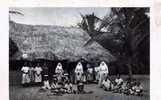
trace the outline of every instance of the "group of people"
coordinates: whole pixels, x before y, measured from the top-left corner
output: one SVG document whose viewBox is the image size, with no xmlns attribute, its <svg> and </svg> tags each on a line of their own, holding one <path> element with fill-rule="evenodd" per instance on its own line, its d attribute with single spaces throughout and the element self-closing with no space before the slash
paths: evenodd
<svg viewBox="0 0 161 100">
<path fill-rule="evenodd" d="M 131 94 L 137 95 L 141 95 L 143 88 L 140 83 L 141 82 L 131 81 L 130 79 L 125 81 L 118 75 L 116 79 L 112 81 L 110 80 L 109 76 L 109 72 L 107 64 L 103 61 L 102 61 L 99 66 L 100 67 L 95 67 L 94 70 L 90 68 L 88 68 L 86 72 L 90 73 L 89 74 L 85 74 L 85 71 L 83 70 L 83 66 L 81 62 L 78 62 L 74 70 L 74 79 L 77 86 L 77 90 L 74 90 L 73 88 L 72 81 L 74 81 L 69 78 L 69 74 L 68 73 L 64 73 L 64 71 L 61 63 L 58 63 L 55 69 L 55 74 L 53 74 L 52 78 L 53 79 L 49 81 L 49 73 L 48 67 L 44 64 L 43 69 L 41 66 L 40 68 L 39 62 L 35 68 L 30 66 L 30 67 L 25 63 L 21 70 L 22 72 L 22 85 L 25 86 L 27 85 L 25 84 L 33 83 L 33 82 L 38 84 L 43 83 L 42 90 L 50 89 L 53 94 L 73 93 L 85 93 L 84 88 L 84 83 L 85 83 L 87 78 L 90 78 L 90 75 L 95 74 L 96 78 L 97 82 L 98 80 L 98 85 L 101 89 L 102 88 L 107 91 L 111 91 L 117 93 L 122 93 L 130 95 Z M 43 81 L 42 79 L 43 77 Z"/>
<path fill-rule="evenodd" d="M 51 82 L 49 82 L 49 81 L 46 77 L 46 81 L 45 79 L 43 83 L 44 83 L 44 84 L 42 88 L 43 89 L 47 89 L 51 90 L 52 96 L 53 94 L 56 95 L 61 95 L 65 93 L 71 94 L 72 93 L 85 93 L 84 88 L 83 79 L 84 81 L 83 77 L 84 79 L 84 74 L 83 67 L 81 62 L 77 62 L 79 63 L 77 64 L 74 72 L 75 74 L 75 78 L 77 86 L 77 90 L 73 89 L 73 85 L 70 79 L 69 80 L 69 75 L 68 73 L 64 73 L 64 71 L 61 63 L 58 63 L 56 68 L 55 71 L 55 75 L 54 73 L 53 78 Z"/>
<path fill-rule="evenodd" d="M 117 76 L 113 81 L 111 80 L 110 79 L 108 76 L 102 81 L 101 88 L 102 88 L 106 91 L 110 91 L 116 93 L 122 93 L 128 95 L 134 95 L 141 96 L 143 91 L 143 88 L 140 82 L 135 80 L 131 80 L 129 77 L 128 79 L 124 81 L 120 76 L 119 73 Z"/>
<path fill-rule="evenodd" d="M 46 75 L 46 77 L 44 79 L 42 89 L 44 90 L 48 89 L 51 90 L 51 93 L 57 95 L 63 95 L 61 94 L 66 93 L 70 94 L 68 93 L 73 93 L 73 86 L 71 82 L 68 77 L 68 74 L 64 73 L 64 71 L 61 63 L 58 63 L 56 68 L 55 70 L 55 74 L 53 76 L 51 81 L 49 83 L 48 75 Z"/>
<path fill-rule="evenodd" d="M 41 74 L 43 70 L 38 63 L 37 66 L 35 68 L 32 66 L 27 65 L 27 64 L 26 62 L 22 68 L 21 67 L 22 77 L 22 84 L 23 86 L 27 86 L 31 83 L 35 83 L 40 84 L 42 81 L 42 74 Z"/>
</svg>

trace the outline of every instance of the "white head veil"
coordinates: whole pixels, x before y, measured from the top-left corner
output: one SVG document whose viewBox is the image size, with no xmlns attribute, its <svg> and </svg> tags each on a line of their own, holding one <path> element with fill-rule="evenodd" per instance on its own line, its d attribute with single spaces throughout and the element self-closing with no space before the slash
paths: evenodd
<svg viewBox="0 0 161 100">
<path fill-rule="evenodd" d="M 100 63 L 100 71 L 103 72 L 107 73 L 108 74 L 109 73 L 107 64 L 103 61 Z"/>
<path fill-rule="evenodd" d="M 78 63 L 75 69 L 75 73 L 79 73 L 77 72 L 82 73 L 83 73 L 83 67 L 81 62 L 78 62 Z"/>
<path fill-rule="evenodd" d="M 63 71 L 62 64 L 60 63 L 58 63 L 56 69 L 55 68 L 55 73 L 61 73 Z"/>
</svg>

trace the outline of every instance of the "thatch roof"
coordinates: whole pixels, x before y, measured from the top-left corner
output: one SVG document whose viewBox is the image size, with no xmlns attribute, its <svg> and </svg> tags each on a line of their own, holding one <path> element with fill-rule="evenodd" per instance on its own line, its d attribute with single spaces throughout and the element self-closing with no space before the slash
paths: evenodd
<svg viewBox="0 0 161 100">
<path fill-rule="evenodd" d="M 92 58 L 102 59 L 108 61 L 106 62 L 111 62 L 109 61 L 114 60 L 114 57 L 105 49 L 102 46 L 95 42 L 90 45 L 86 47 L 84 47 L 84 45 L 90 38 L 90 37 L 86 32 L 79 28 L 69 27 L 52 26 L 46 25 L 31 25 L 19 24 L 14 22 L 10 22 L 10 28 L 9 32 L 10 32 L 9 36 L 17 45 L 19 49 L 18 53 L 14 53 L 16 54 L 10 58 L 15 59 L 20 59 L 22 55 L 22 53 L 25 53 L 29 55 L 29 60 L 41 58 L 53 60 L 58 59 L 67 59 L 73 61 L 75 61 L 81 58 L 85 58 L 86 60 L 91 61 Z"/>
</svg>

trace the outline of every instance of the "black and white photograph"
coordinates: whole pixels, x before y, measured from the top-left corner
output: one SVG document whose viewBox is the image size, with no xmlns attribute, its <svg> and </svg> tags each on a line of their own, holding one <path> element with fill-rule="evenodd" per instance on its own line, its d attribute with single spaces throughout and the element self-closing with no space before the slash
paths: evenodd
<svg viewBox="0 0 161 100">
<path fill-rule="evenodd" d="M 150 7 L 10 7 L 8 12 L 9 20 L 9 60 L 9 100 L 150 100 Z"/>
</svg>

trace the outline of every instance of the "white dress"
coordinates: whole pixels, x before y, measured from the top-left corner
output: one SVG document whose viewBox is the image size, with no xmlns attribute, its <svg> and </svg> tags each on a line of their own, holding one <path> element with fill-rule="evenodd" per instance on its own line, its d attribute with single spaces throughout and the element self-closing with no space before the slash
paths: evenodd
<svg viewBox="0 0 161 100">
<path fill-rule="evenodd" d="M 29 67 L 25 66 L 24 65 L 21 69 L 22 73 L 23 71 L 22 76 L 22 84 L 29 83 L 30 82 L 29 71 Z"/>
<path fill-rule="evenodd" d="M 99 84 L 97 85 L 101 86 L 102 82 L 108 74 L 109 73 L 108 68 L 108 67 L 104 61 L 103 60 L 100 64 L 99 71 Z"/>
<path fill-rule="evenodd" d="M 79 61 L 75 69 L 76 80 L 79 81 L 81 80 L 83 72 L 83 67 L 81 63 Z"/>
<path fill-rule="evenodd" d="M 42 82 L 42 77 L 41 72 L 43 71 L 41 67 L 35 67 L 34 72 L 35 70 L 35 82 Z"/>
<path fill-rule="evenodd" d="M 62 80 L 63 73 L 64 71 L 61 63 L 58 63 L 56 68 L 55 71 L 55 72 L 57 75 L 58 82 L 61 82 Z"/>
</svg>

